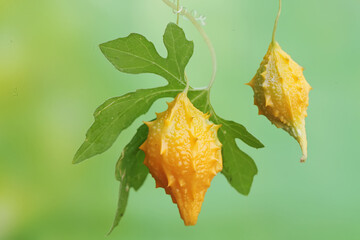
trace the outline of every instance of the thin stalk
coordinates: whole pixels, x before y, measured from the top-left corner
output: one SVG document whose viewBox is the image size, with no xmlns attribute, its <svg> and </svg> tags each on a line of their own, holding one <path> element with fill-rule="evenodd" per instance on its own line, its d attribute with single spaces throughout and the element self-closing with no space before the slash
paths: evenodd
<svg viewBox="0 0 360 240">
<path fill-rule="evenodd" d="M 176 24 L 179 25 L 179 21 L 180 13 L 179 8 L 180 10 L 180 0 L 177 0 L 177 9 L 176 14 L 177 12 L 177 17 Z M 184 72 L 185 82 L 186 80 L 186 86 L 184 90 L 185 94 L 186 92 L 186 95 L 189 89 L 189 81 L 187 77 L 186 72 Z"/>
<path fill-rule="evenodd" d="M 274 26 L 272 37 L 272 44 L 276 43 L 275 42 L 275 36 L 278 23 L 278 21 L 281 11 L 281 6 L 282 2 L 283 1 L 279 0 L 279 7 L 277 15 Z"/>
<path fill-rule="evenodd" d="M 179 14 L 183 15 L 190 20 L 190 21 L 200 33 L 207 45 L 209 49 L 211 55 L 212 61 L 212 68 L 213 68 L 211 80 L 210 80 L 209 84 L 206 89 L 210 90 L 214 82 L 216 76 L 217 68 L 217 63 L 215 50 L 209 38 L 206 33 L 201 26 L 197 21 L 189 12 L 184 9 L 180 10 L 181 9 L 177 10 L 180 11 Z M 177 9 L 177 6 L 170 1 L 168 0 L 162 0 L 164 3 L 170 7 L 175 10 Z"/>
<path fill-rule="evenodd" d="M 189 81 L 185 72 L 184 74 L 186 82 L 186 86 L 184 90 L 185 93 L 187 94 L 188 91 L 190 86 L 189 83 Z"/>
<path fill-rule="evenodd" d="M 180 4 L 180 0 L 177 0 L 177 17 L 176 24 L 179 25 L 179 19 L 180 15 L 179 10 Z"/>
</svg>

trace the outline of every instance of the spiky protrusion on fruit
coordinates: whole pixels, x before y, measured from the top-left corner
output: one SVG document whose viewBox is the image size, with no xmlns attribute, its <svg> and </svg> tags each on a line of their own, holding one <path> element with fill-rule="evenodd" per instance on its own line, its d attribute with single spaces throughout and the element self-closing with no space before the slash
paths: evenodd
<svg viewBox="0 0 360 240">
<path fill-rule="evenodd" d="M 305 118 L 307 115 L 306 110 L 309 104 L 309 100 L 308 95 L 311 88 L 303 75 L 303 68 L 293 61 L 289 55 L 283 51 L 277 42 L 272 42 L 255 76 L 247 85 L 251 86 L 254 91 L 254 104 L 258 106 L 259 110 L 259 114 L 265 115 L 276 126 L 285 130 L 298 141 L 303 153 L 301 160 L 303 163 L 307 158 L 307 143 L 305 127 Z"/>
<path fill-rule="evenodd" d="M 149 169 L 156 182 L 156 187 L 160 187 L 164 188 L 166 193 L 171 195 L 173 202 L 177 204 L 181 217 L 184 221 L 185 225 L 195 225 L 199 214 L 204 197 L 213 177 L 222 170 L 221 144 L 217 137 L 217 131 L 221 125 L 216 125 L 209 122 L 209 115 L 203 113 L 194 107 L 187 96 L 184 92 L 177 95 L 173 102 L 168 103 L 168 109 L 164 112 L 157 114 L 157 119 L 152 122 L 145 122 L 149 129 L 149 133 L 147 139 L 140 148 L 146 155 L 144 163 Z"/>
</svg>

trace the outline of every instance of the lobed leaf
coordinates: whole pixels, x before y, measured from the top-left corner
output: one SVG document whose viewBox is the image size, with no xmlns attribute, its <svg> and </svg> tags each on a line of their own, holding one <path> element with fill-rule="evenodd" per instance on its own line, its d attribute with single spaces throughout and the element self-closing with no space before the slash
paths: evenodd
<svg viewBox="0 0 360 240">
<path fill-rule="evenodd" d="M 116 168 L 115 174 L 118 181 L 122 181 L 126 178 L 128 185 L 136 190 L 138 190 L 145 180 L 147 175 L 149 172 L 147 167 L 143 163 L 145 156 L 144 152 L 141 150 L 139 148 L 146 139 L 148 134 L 148 127 L 143 123 L 138 129 L 136 133 L 131 140 L 125 147 L 117 163 Z"/>
<path fill-rule="evenodd" d="M 143 163 L 145 156 L 144 152 L 139 149 L 142 143 L 146 140 L 148 132 L 148 127 L 144 124 L 138 128 L 136 133 L 129 143 L 125 147 L 117 163 L 115 172 L 116 178 L 120 183 L 118 202 L 117 210 L 115 216 L 109 235 L 113 230 L 119 223 L 125 211 L 130 188 L 135 188 L 133 189 L 138 190 L 144 182 L 149 172 L 147 167 Z"/>
<path fill-rule="evenodd" d="M 143 36 L 138 34 L 133 33 L 126 37 L 107 42 L 100 45 L 100 49 L 108 60 L 121 72 L 136 74 L 141 73 L 153 73 L 161 76 L 168 80 L 169 84 L 176 86 L 184 86 L 185 84 L 184 74 L 186 66 L 193 53 L 194 46 L 193 42 L 186 39 L 185 34 L 182 29 L 173 23 L 169 23 L 166 29 L 163 37 L 163 41 L 168 53 L 166 58 L 161 57 L 156 50 L 154 45 Z"/>
</svg>

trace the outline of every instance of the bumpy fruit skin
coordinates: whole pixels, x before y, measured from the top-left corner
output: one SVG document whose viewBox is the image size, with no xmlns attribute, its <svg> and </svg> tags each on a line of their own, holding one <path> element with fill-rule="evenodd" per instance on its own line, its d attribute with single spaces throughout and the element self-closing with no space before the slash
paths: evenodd
<svg viewBox="0 0 360 240">
<path fill-rule="evenodd" d="M 293 61 L 289 55 L 283 51 L 277 42 L 270 44 L 269 48 L 254 78 L 247 84 L 253 88 L 254 94 L 254 104 L 258 106 L 259 110 L 259 114 L 263 114 L 274 124 L 279 128 L 282 128 L 295 138 L 299 143 L 303 153 L 301 160 L 303 163 L 307 158 L 307 143 L 305 127 L 305 118 L 307 115 L 306 110 L 309 104 L 308 94 L 312 87 L 308 84 L 303 75 L 303 68 Z"/>
<path fill-rule="evenodd" d="M 147 139 L 140 148 L 146 155 L 144 163 L 149 169 L 156 182 L 156 187 L 160 187 L 164 188 L 166 193 L 171 195 L 173 202 L 177 204 L 181 217 L 184 221 L 185 225 L 195 225 L 198 217 L 205 194 L 214 176 L 222 170 L 222 165 L 221 144 L 217 137 L 217 131 L 220 126 L 210 123 L 208 119 L 209 115 L 203 113 L 194 107 L 186 95 L 186 93 L 179 93 L 172 103 L 168 103 L 168 109 L 164 112 L 157 114 L 157 118 L 155 121 L 146 123 L 149 128 L 149 133 Z"/>
</svg>

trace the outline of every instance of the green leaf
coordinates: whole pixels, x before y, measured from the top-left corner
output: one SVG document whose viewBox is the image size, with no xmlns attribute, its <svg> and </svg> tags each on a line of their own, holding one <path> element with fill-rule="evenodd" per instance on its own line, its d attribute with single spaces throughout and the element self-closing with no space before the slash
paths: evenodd
<svg viewBox="0 0 360 240">
<path fill-rule="evenodd" d="M 164 44 L 169 55 L 165 58 L 161 57 L 156 50 L 152 42 L 148 41 L 144 36 L 133 33 L 126 37 L 107 42 L 100 45 L 100 49 L 109 61 L 121 72 L 136 74 L 141 73 L 153 73 L 161 76 L 168 80 L 170 85 L 179 86 L 185 86 L 184 71 L 186 66 L 193 53 L 194 46 L 192 41 L 187 40 L 182 29 L 173 23 L 169 23 L 165 31 L 163 38 Z"/>
<path fill-rule="evenodd" d="M 252 158 L 238 148 L 234 139 L 230 134 L 224 134 L 224 129 L 219 132 L 219 138 L 221 142 L 227 142 L 223 145 L 222 152 L 224 161 L 223 162 L 223 168 L 222 172 L 227 179 L 231 186 L 235 188 L 238 192 L 244 195 L 248 195 L 250 191 L 254 176 L 257 174 L 257 168 Z"/>
<path fill-rule="evenodd" d="M 128 185 L 136 190 L 138 190 L 145 180 L 148 173 L 148 169 L 143 163 L 145 156 L 144 152 L 141 150 L 139 148 L 146 139 L 148 134 L 148 127 L 143 123 L 138 129 L 136 133 L 129 143 L 125 147 L 117 163 L 115 175 L 117 180 L 120 181 L 124 180 L 125 177 Z"/>
<path fill-rule="evenodd" d="M 138 128 L 136 133 L 130 142 L 126 146 L 123 151 L 117 163 L 115 172 L 116 178 L 120 183 L 117 211 L 116 212 L 112 227 L 108 234 L 110 234 L 113 230 L 119 223 L 125 211 L 129 194 L 130 188 L 135 188 L 133 189 L 138 190 L 144 182 L 149 172 L 147 167 L 143 163 L 145 156 L 144 152 L 139 149 L 142 143 L 146 140 L 148 132 L 148 127 L 144 124 Z"/>
</svg>

